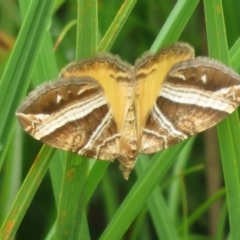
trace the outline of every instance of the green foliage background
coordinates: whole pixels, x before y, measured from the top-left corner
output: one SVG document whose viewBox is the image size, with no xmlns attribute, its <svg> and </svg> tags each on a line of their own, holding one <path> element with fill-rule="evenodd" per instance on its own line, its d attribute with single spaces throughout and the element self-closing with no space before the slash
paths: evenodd
<svg viewBox="0 0 240 240">
<path fill-rule="evenodd" d="M 0 0 L 0 186 L 0 239 L 11 239 L 16 233 L 16 239 L 186 239 L 240 239 L 240 184 L 239 121 L 237 112 L 218 126 L 219 144 L 214 130 L 203 133 L 154 156 L 141 156 L 128 182 L 123 180 L 116 161 L 112 164 L 90 160 L 47 147 L 31 138 L 21 130 L 14 116 L 14 112 L 26 93 L 44 81 L 57 78 L 59 70 L 71 61 L 93 55 L 97 51 L 109 51 L 132 63 L 144 52 L 150 50 L 154 52 L 163 46 L 176 41 L 184 41 L 194 46 L 197 55 L 211 56 L 231 65 L 236 71 L 240 71 L 240 18 L 239 14 L 240 4 L 239 0 L 222 1 L 216 0 L 167 0 L 129 1 L 111 0 L 71 0 L 67 1 L 61 0 L 8 1 Z M 73 179 L 67 179 L 68 170 L 74 170 Z"/>
</svg>

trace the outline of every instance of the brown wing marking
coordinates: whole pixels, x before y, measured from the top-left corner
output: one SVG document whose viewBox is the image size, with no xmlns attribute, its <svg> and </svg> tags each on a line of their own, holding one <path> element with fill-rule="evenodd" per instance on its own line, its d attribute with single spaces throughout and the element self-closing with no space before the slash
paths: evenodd
<svg viewBox="0 0 240 240">
<path fill-rule="evenodd" d="M 91 78 L 84 77 L 80 78 L 72 78 L 67 81 L 63 79 L 53 82 L 42 84 L 28 96 L 16 113 L 21 124 L 26 131 L 35 138 L 51 146 L 65 150 L 76 152 L 85 156 L 97 158 L 105 160 L 114 160 L 120 153 L 118 139 L 118 132 L 116 123 L 112 115 L 107 102 L 104 96 L 102 88 L 97 81 Z"/>
<path fill-rule="evenodd" d="M 123 128 L 127 113 L 132 104 L 134 95 L 133 90 L 134 92 L 133 86 L 134 82 L 133 73 L 133 67 L 129 64 L 123 61 L 117 56 L 105 53 L 106 54 L 98 54 L 95 58 L 91 59 L 87 59 L 79 62 L 74 62 L 65 67 L 60 74 L 60 77 L 68 78 L 69 77 L 75 76 L 79 77 L 84 76 L 88 76 L 93 78 L 97 80 L 104 90 L 104 95 L 107 100 L 110 107 L 115 120 L 116 120 L 120 132 L 122 128 Z"/>
<path fill-rule="evenodd" d="M 159 96 L 153 109 L 147 120 L 142 138 L 141 153 L 152 153 L 169 147 L 181 141 L 186 138 L 213 126 L 223 119 L 229 114 L 233 112 L 240 103 L 240 79 L 239 75 L 219 62 L 205 58 L 197 58 L 193 60 L 188 60 L 174 65 L 167 75 L 164 84 L 163 89 L 160 91 Z"/>
<path fill-rule="evenodd" d="M 146 124 L 147 118 L 156 101 L 157 97 L 163 86 L 163 82 L 168 72 L 173 65 L 177 62 L 192 58 L 194 55 L 194 51 L 190 45 L 182 43 L 176 43 L 171 46 L 163 49 L 155 55 L 145 55 L 137 61 L 135 66 L 136 76 L 136 99 L 135 99 L 137 118 L 139 134 L 139 138 L 141 138 L 141 134 L 143 130 L 144 125 Z"/>
</svg>

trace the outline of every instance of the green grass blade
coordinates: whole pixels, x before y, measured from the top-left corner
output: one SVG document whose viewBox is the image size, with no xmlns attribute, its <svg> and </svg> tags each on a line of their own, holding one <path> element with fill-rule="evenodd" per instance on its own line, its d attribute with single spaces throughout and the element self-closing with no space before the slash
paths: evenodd
<svg viewBox="0 0 240 240">
<path fill-rule="evenodd" d="M 43 42 L 36 66 L 34 69 L 33 76 L 33 85 L 36 86 L 40 84 L 44 81 L 53 80 L 54 78 L 55 80 L 58 75 L 58 70 L 56 61 L 55 56 L 53 50 L 53 45 L 52 41 L 49 30 L 45 36 Z M 60 183 L 62 182 L 63 172 L 63 155 L 65 156 L 64 152 L 59 150 L 58 150 L 55 155 L 54 155 L 50 165 L 50 171 L 53 189 L 54 194 L 55 198 L 55 202 L 57 203 L 59 202 L 60 190 Z"/>
<path fill-rule="evenodd" d="M 239 72 L 240 70 L 240 60 L 239 62 L 240 56 L 240 36 L 238 39 L 232 47 L 229 52 L 230 59 L 231 65 L 235 70 Z"/>
<path fill-rule="evenodd" d="M 161 153 L 161 158 L 158 153 L 153 158 L 147 168 L 139 178 L 129 193 L 120 207 L 119 207 L 117 212 L 108 226 L 105 230 L 100 239 L 102 240 L 113 239 L 120 239 L 126 231 L 129 226 L 133 220 L 139 212 L 147 200 L 149 195 L 154 189 L 166 172 L 175 160 L 176 155 L 185 145 L 187 141 L 185 141 Z"/>
<path fill-rule="evenodd" d="M 239 14 L 240 5 L 240 1 L 236 0 L 231 0 L 233 1 L 221 1 L 223 9 L 224 17 L 226 19 L 225 23 L 226 27 L 226 32 L 228 37 L 228 41 L 229 45 L 227 46 L 232 46 L 232 44 L 237 40 L 235 39 L 239 38 L 239 29 L 240 19 L 238 14 Z"/>
<path fill-rule="evenodd" d="M 218 131 L 221 155 L 222 156 L 222 160 L 224 176 L 226 187 L 229 216 L 231 235 L 232 239 L 239 239 L 240 233 L 239 223 L 240 219 L 240 150 L 237 145 L 240 141 L 240 135 L 239 118 L 236 110 L 231 116 L 222 122 L 218 126 Z M 222 5 L 220 0 L 205 0 L 204 5 L 206 18 L 208 39 L 209 52 L 210 56 L 221 60 L 227 64 L 229 64 L 229 58 L 227 46 L 227 41 L 223 13 Z"/>
<path fill-rule="evenodd" d="M 92 57 L 96 54 L 97 50 L 98 38 L 98 26 L 97 1 L 95 0 L 89 0 L 91 1 L 83 0 L 78 0 L 78 10 L 77 31 L 77 45 L 76 58 L 79 59 L 85 58 Z"/>
<path fill-rule="evenodd" d="M 60 199 L 61 185 L 63 176 L 64 168 L 64 161 L 66 157 L 66 153 L 64 153 L 61 151 L 57 150 L 55 155 L 53 157 L 52 162 L 51 160 L 49 171 L 50 169 L 51 182 L 53 187 L 53 191 L 56 205 L 58 204 Z"/>
<path fill-rule="evenodd" d="M 97 186 L 102 178 L 107 168 L 110 163 L 109 161 L 98 161 L 96 160 L 93 165 L 88 176 L 87 182 L 86 199 L 86 204 L 88 203 Z"/>
<path fill-rule="evenodd" d="M 43 81 L 56 79 L 58 75 L 58 69 L 53 49 L 53 45 L 50 33 L 50 31 L 47 31 L 43 40 L 37 62 L 33 72 L 33 85 L 36 86 L 40 85 Z M 63 172 L 60 160 L 59 161 L 60 155 L 60 151 L 59 151 L 54 155 L 53 160 L 50 165 L 50 171 L 52 178 L 53 189 L 56 200 L 57 201 L 60 194 L 59 186 L 62 179 L 62 174 Z M 20 6 L 23 17 L 25 15 L 29 6 L 30 1 L 25 0 L 21 0 L 20 2 Z M 17 140 L 22 141 L 22 138 Z"/>
<path fill-rule="evenodd" d="M 106 221 L 111 221 L 111 220 L 118 208 L 118 201 L 117 194 L 117 190 L 114 185 L 112 181 L 111 182 L 111 177 L 109 172 L 106 172 L 103 177 L 101 183 L 100 187 L 101 187 L 103 195 L 104 208 L 106 212 L 105 217 L 108 220 Z"/>
<path fill-rule="evenodd" d="M 68 152 L 65 162 L 65 168 L 61 192 L 61 196 L 58 208 L 58 212 L 56 225 L 56 229 L 54 237 L 55 240 L 62 239 L 79 239 L 80 232 L 81 228 L 81 221 L 84 213 L 85 183 L 84 178 L 85 180 L 87 176 L 88 162 L 84 157 L 79 158 L 79 156 Z"/>
<path fill-rule="evenodd" d="M 110 49 L 118 34 L 119 33 L 132 10 L 136 2 L 135 0 L 131 0 L 131 1 L 124 2 L 122 6 L 114 20 L 99 45 L 98 50 L 99 52 L 103 52 Z M 108 160 L 103 162 L 101 161 L 95 161 L 88 177 L 87 182 L 86 203 L 89 201 L 93 193 L 101 179 L 109 164 Z"/>
<path fill-rule="evenodd" d="M 148 208 L 150 212 L 153 223 L 157 234 L 159 239 L 179 239 L 179 237 L 171 219 L 170 216 L 169 212 L 168 207 L 162 193 L 161 189 L 158 185 L 155 190 L 151 193 L 147 202 Z M 136 168 L 138 174 L 139 176 L 143 172 L 147 164 L 146 161 L 138 161 L 138 165 L 137 163 Z"/>
<path fill-rule="evenodd" d="M 148 204 L 148 208 L 150 212 L 154 226 L 159 239 L 180 239 L 174 225 L 175 220 L 177 222 L 175 215 L 177 215 L 174 211 L 174 214 L 170 211 L 172 207 L 173 203 L 167 206 L 166 202 L 159 187 L 157 187 L 149 197 L 147 204 Z M 193 136 L 188 142 L 187 140 L 186 146 L 182 150 L 177 162 L 176 161 L 175 166 L 182 171 L 182 167 L 188 158 L 190 150 L 191 150 L 193 143 L 195 139 Z M 146 162 L 142 161 L 139 161 L 136 168 L 138 175 L 145 169 Z M 172 195 L 179 195 L 179 183 L 176 187 L 175 180 L 173 185 Z M 172 197 L 170 199 L 174 198 L 174 206 L 179 209 L 178 205 L 179 201 L 178 197 Z M 174 171 L 173 174 L 175 176 L 180 173 Z"/>
<path fill-rule="evenodd" d="M 171 218 L 172 219 L 176 222 L 177 222 L 177 218 L 180 205 L 181 181 L 181 177 L 180 177 L 183 173 L 183 171 L 185 168 L 189 159 L 189 156 L 191 152 L 193 145 L 195 141 L 196 137 L 195 136 L 190 138 L 186 146 L 181 152 L 177 160 L 176 164 L 174 164 L 172 175 L 173 179 L 175 179 L 175 181 L 171 181 L 171 184 L 169 188 L 169 193 L 168 200 L 169 210 Z M 178 176 L 177 178 L 176 180 L 176 176 Z"/>
<path fill-rule="evenodd" d="M 221 1 L 217 0 L 213 0 L 207 1 L 204 0 L 204 6 L 206 22 L 207 32 L 207 36 L 209 51 L 209 56 L 217 58 L 222 61 L 228 63 L 229 59 L 227 43 L 226 32 L 224 23 L 224 19 L 222 6 Z"/>
<path fill-rule="evenodd" d="M 50 147 L 46 146 L 42 148 L 39 156 L 37 157 L 24 182 L 21 187 L 15 200 L 4 222 L 1 227 L 0 232 L 0 240 L 9 240 L 13 238 L 32 200 L 48 168 L 50 162 L 55 150 Z"/>
<path fill-rule="evenodd" d="M 179 37 L 190 18 L 193 13 L 199 2 L 199 0 L 190 0 L 192 1 L 184 0 L 178 0 L 174 8 L 168 18 L 158 35 L 153 44 L 150 50 L 150 51 L 155 52 L 161 47 L 167 45 L 176 41 Z"/>
<path fill-rule="evenodd" d="M 0 169 L 2 165 L 4 156 L 6 153 L 12 134 L 15 117 L 15 111 L 23 95 L 25 95 L 33 69 L 34 64 L 36 61 L 41 44 L 49 23 L 54 4 L 54 0 L 35 0 L 37 1 L 32 1 L 25 18 L 16 43 L 1 80 L 0 85 L 0 114 L 1 118 L 0 131 L 0 143 L 3 147 L 1 154 Z"/>
<path fill-rule="evenodd" d="M 228 220 L 228 216 L 227 205 L 226 201 L 224 198 L 223 208 L 222 206 L 220 217 L 218 224 L 216 238 L 216 240 L 221 240 L 225 238 L 225 227 Z"/>
<path fill-rule="evenodd" d="M 85 213 L 84 213 L 82 222 L 80 232 L 80 237 L 77 239 L 87 240 L 91 240 L 89 231 L 88 226 L 87 217 Z"/>
<path fill-rule="evenodd" d="M 54 46 L 54 50 L 56 50 L 63 39 L 72 27 L 76 25 L 77 24 L 77 20 L 72 20 L 74 21 L 69 22 L 64 28 L 58 38 Z"/>
<path fill-rule="evenodd" d="M 53 54 L 51 41 L 49 31 L 46 33 L 43 32 L 44 37 L 39 56 L 37 60 L 37 63 L 34 69 L 32 74 L 35 85 L 40 84 L 43 80 L 47 79 L 51 79 L 57 76 L 57 71 L 56 62 Z M 32 188 L 32 194 L 28 195 L 25 195 L 26 199 L 22 202 L 21 199 L 24 199 L 25 189 L 26 187 L 23 185 L 16 199 L 14 204 L 19 207 L 15 208 L 16 222 L 11 230 L 12 234 L 15 232 L 21 220 L 27 209 L 26 207 L 26 203 L 30 203 L 41 181 L 45 174 L 38 175 L 37 169 L 31 174 L 36 174 L 35 176 L 30 174 L 26 175 L 25 182 L 27 183 L 33 179 L 31 178 L 35 178 L 38 180 Z M 27 13 L 27 10 L 31 2 L 32 1 L 21 1 L 21 8 L 23 15 Z M 44 158 L 44 151 L 40 151 L 38 158 L 40 159 Z M 18 155 L 15 161 L 20 162 L 19 158 L 21 157 L 21 153 L 22 152 L 18 151 Z M 21 142 L 22 140 L 21 136 L 18 135 L 16 141 Z M 38 55 L 38 51 L 35 51 L 30 53 Z M 46 13 L 43 12 L 43 18 L 46 19 Z M 58 170 L 55 165 L 53 170 L 57 171 Z M 50 163 L 50 159 L 47 160 L 48 164 Z M 12 215 L 8 215 L 9 219 Z M 32 10 L 30 6 L 29 11 Z M 26 160 L 24 159 L 21 161 L 23 162 Z M 35 34 L 39 34 L 37 31 Z M 31 35 L 29 32 L 29 38 Z M 35 17 L 40 17 L 36 15 Z M 46 168 L 48 166 L 43 166 Z M 14 205 L 12 207 L 14 210 Z M 18 210 L 21 211 L 22 212 L 18 212 Z M 24 28 L 24 25 L 21 27 Z M 27 67 L 30 67 L 28 64 Z M 41 168 L 38 169 L 41 171 Z"/>
<path fill-rule="evenodd" d="M 210 207 L 212 205 L 217 201 L 223 197 L 224 197 L 226 193 L 225 189 L 220 189 L 219 191 L 214 194 L 214 195 L 209 198 L 200 206 L 181 224 L 180 225 L 178 229 L 180 230 L 178 231 L 184 231 L 185 225 L 186 227 L 186 224 L 189 229 L 193 223 L 199 219 Z"/>
<path fill-rule="evenodd" d="M 147 215 L 148 211 L 146 204 L 141 210 L 138 215 L 138 216 L 134 222 L 132 228 L 131 235 L 127 237 L 132 240 L 138 240 L 139 238 L 146 239 L 151 239 L 149 232 L 149 224 L 146 220 Z M 142 227 L 144 224 L 144 228 Z"/>
<path fill-rule="evenodd" d="M 0 196 L 1 201 L 0 208 L 0 225 L 1 225 L 9 210 L 16 196 L 22 182 L 21 176 L 22 172 L 22 159 L 19 159 L 19 156 L 22 152 L 22 143 L 18 141 L 20 135 L 21 136 L 22 135 L 20 129 L 18 128 L 10 144 L 9 149 L 9 150 L 6 156 L 6 160 L 3 165 L 1 178 L 0 185 Z"/>
<path fill-rule="evenodd" d="M 162 177 L 161 172 L 163 166 L 154 168 L 159 171 L 158 174 L 153 172 L 150 176 L 148 167 L 144 172 L 145 176 L 143 182 L 141 182 L 141 176 L 127 197 L 124 202 L 118 210 L 116 214 L 101 237 L 101 239 L 109 239 L 113 238 L 113 237 L 117 239 L 121 237 L 124 233 L 129 225 L 140 210 L 143 204 L 145 203 L 146 199 L 143 198 L 147 196 L 144 194 L 149 194 L 149 192 L 145 190 L 152 187 L 155 183 L 155 187 L 157 183 L 153 181 L 153 176 L 160 174 Z M 188 2 L 188 6 L 181 1 L 184 7 L 180 7 L 181 11 L 185 11 L 190 6 L 191 11 L 187 11 L 188 14 L 185 15 L 186 21 L 190 17 L 198 2 L 199 1 L 192 1 Z M 166 31 L 173 32 L 173 28 L 170 26 L 175 26 L 171 21 L 172 25 L 168 24 L 168 27 Z M 174 160 L 170 157 L 166 157 L 164 161 L 166 163 Z M 178 23 L 179 19 L 174 17 L 174 23 Z M 173 38 L 178 35 L 172 35 L 172 41 L 177 40 Z M 159 45 L 159 41 L 155 42 L 155 46 Z M 146 182 L 148 182 L 148 186 L 144 186 Z M 156 48 L 153 45 L 152 49 Z M 190 4 L 193 2 L 195 3 L 192 5 Z M 178 32 L 182 31 L 183 28 Z M 169 151 L 170 153 L 170 148 Z"/>
<path fill-rule="evenodd" d="M 100 44 L 98 50 L 100 52 L 102 52 L 110 49 L 112 45 L 116 39 L 118 35 L 125 23 L 133 8 L 137 1 L 135 0 L 131 0 L 127 1 L 124 1 L 122 6 L 121 7 L 111 25 L 107 31 Z"/>
<path fill-rule="evenodd" d="M 150 210 L 152 219 L 153 219 L 156 231 L 158 232 L 158 236 L 162 236 L 161 237 L 160 239 L 164 240 L 173 239 L 177 240 L 180 239 L 180 238 L 174 225 L 169 213 L 167 204 L 163 195 L 160 188 L 156 188 L 153 192 L 149 198 L 148 203 L 148 209 Z"/>
<path fill-rule="evenodd" d="M 53 50 L 53 45 L 50 33 L 50 31 L 47 31 L 43 40 L 40 51 L 37 61 L 37 63 L 34 69 L 33 74 L 33 82 L 32 80 L 34 87 L 35 87 L 46 81 L 52 80 L 56 79 L 59 73 L 55 56 Z"/>
<path fill-rule="evenodd" d="M 85 233 L 86 224 L 86 220 L 82 226 L 82 219 L 85 208 L 85 202 L 86 183 L 88 167 L 88 159 L 84 157 L 80 157 L 69 152 L 65 161 L 65 167 L 60 200 L 58 207 L 58 212 L 56 226 L 56 232 L 54 238 L 55 240 L 62 239 L 80 239 L 81 230 Z M 77 44 L 76 55 L 77 59 L 89 57 L 96 55 L 98 30 L 97 11 L 97 1 L 93 0 L 89 1 L 85 0 L 79 0 L 78 3 L 77 37 Z M 68 177 L 70 173 L 72 177 Z"/>
</svg>

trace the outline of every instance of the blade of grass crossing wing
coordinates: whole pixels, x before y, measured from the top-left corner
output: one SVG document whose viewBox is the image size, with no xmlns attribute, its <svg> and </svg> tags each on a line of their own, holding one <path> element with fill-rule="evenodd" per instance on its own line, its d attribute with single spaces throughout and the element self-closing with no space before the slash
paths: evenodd
<svg viewBox="0 0 240 240">
<path fill-rule="evenodd" d="M 68 153 L 65 162 L 64 176 L 62 185 L 60 201 L 58 205 L 58 212 L 56 226 L 56 231 L 54 239 L 63 239 L 67 240 L 78 239 L 80 238 L 81 230 L 87 226 L 87 224 L 81 225 L 82 218 L 85 210 L 85 199 L 86 183 L 88 167 L 88 159 L 84 157 L 80 157 L 72 153 Z M 78 0 L 78 8 L 77 31 L 77 46 L 76 53 L 77 59 L 93 56 L 96 52 L 97 46 L 98 27 L 97 14 L 97 0 L 84 1 Z M 71 174 L 71 177 L 68 175 Z"/>
<path fill-rule="evenodd" d="M 236 110 L 231 116 L 222 122 L 218 126 L 218 132 L 219 138 L 220 148 L 222 159 L 223 168 L 226 187 L 229 216 L 231 235 L 232 239 L 238 239 L 240 235 L 240 227 L 239 229 L 240 216 L 240 150 L 237 145 L 240 140 L 240 133 L 239 120 L 238 115 Z M 228 64 L 229 60 L 227 45 L 226 31 L 225 30 L 223 12 L 222 5 L 220 0 L 204 0 L 205 15 L 206 19 L 209 51 L 210 56 L 219 59 Z"/>
</svg>

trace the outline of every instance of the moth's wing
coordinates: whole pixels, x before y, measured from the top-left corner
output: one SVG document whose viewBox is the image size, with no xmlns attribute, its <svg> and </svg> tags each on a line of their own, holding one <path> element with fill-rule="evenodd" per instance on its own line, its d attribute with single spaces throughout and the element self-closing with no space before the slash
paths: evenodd
<svg viewBox="0 0 240 240">
<path fill-rule="evenodd" d="M 154 55 L 146 54 L 136 61 L 135 67 L 136 83 L 136 95 L 135 104 L 137 116 L 137 121 L 138 125 L 137 129 L 139 130 L 138 134 L 138 138 L 141 139 L 142 132 L 147 120 L 149 113 L 153 107 L 160 92 L 163 86 L 163 82 L 166 76 L 170 69 L 175 63 L 189 59 L 194 57 L 194 52 L 193 48 L 189 45 L 185 43 L 176 43 L 168 47 L 164 48 L 158 53 Z"/>
<path fill-rule="evenodd" d="M 100 84 L 104 90 L 104 95 L 112 109 L 112 113 L 117 123 L 119 130 L 123 128 L 125 121 L 127 113 L 132 104 L 131 98 L 133 97 L 133 69 L 131 65 L 126 62 L 122 61 L 118 56 L 107 53 L 101 53 L 103 54 L 98 54 L 95 58 L 82 60 L 83 61 L 75 62 L 71 63 L 64 68 L 61 72 L 59 78 L 77 77 L 88 76 L 93 78 L 97 80 Z"/>
<path fill-rule="evenodd" d="M 136 156 L 138 153 L 137 144 L 136 127 L 134 107 L 134 87 L 135 85 L 134 70 L 133 66 L 123 61 L 117 56 L 106 53 L 98 54 L 94 59 L 88 59 L 78 62 L 74 62 L 65 67 L 60 74 L 60 77 L 66 78 L 75 76 L 79 77 L 86 76 L 92 77 L 97 80 L 104 90 L 104 96 L 107 100 L 108 104 L 116 123 L 119 135 L 119 150 L 121 157 L 117 158 L 125 168 L 131 169 L 134 163 Z M 114 147 L 111 151 L 115 151 Z M 114 134 L 113 136 L 113 142 L 114 140 Z"/>
<path fill-rule="evenodd" d="M 60 79 L 56 81 L 42 84 L 33 91 L 29 95 L 18 109 L 16 114 L 24 130 L 37 139 L 53 147 L 74 152 L 83 155 L 104 160 L 112 160 L 119 156 L 118 135 L 118 131 L 117 126 L 105 97 L 103 89 L 97 81 L 89 77 L 72 77 L 67 80 L 65 79 Z"/>
<path fill-rule="evenodd" d="M 240 103 L 240 76 L 232 70 L 216 60 L 212 60 L 208 58 L 197 58 L 175 64 L 166 76 L 163 87 L 160 92 L 156 102 L 147 120 L 142 138 L 141 149 L 141 153 L 153 153 L 171 146 L 195 134 L 211 127 L 226 117 L 236 109 Z"/>
</svg>

